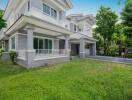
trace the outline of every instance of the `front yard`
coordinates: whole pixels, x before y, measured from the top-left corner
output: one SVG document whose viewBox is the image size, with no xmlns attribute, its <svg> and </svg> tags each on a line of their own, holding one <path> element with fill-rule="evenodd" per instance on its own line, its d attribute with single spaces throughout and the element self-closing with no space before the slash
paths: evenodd
<svg viewBox="0 0 132 100">
<path fill-rule="evenodd" d="M 132 65 L 126 65 L 113 63 L 103 62 L 91 60 L 86 60 L 74 59 L 73 61 L 60 64 L 52 66 L 44 67 L 36 69 L 28 70 L 16 65 L 12 65 L 12 63 L 5 61 L 0 60 L 0 100 L 132 100 Z"/>
</svg>

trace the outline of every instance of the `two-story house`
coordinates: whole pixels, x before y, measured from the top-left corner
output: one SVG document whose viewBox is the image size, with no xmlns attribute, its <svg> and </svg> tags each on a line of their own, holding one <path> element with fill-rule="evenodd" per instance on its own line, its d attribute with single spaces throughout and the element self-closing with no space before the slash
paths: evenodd
<svg viewBox="0 0 132 100">
<path fill-rule="evenodd" d="M 72 5 L 71 0 L 9 0 L 8 4 L 5 11 L 4 18 L 7 22 L 8 26 L 3 32 L 1 37 L 4 41 L 5 49 L 8 52 L 12 50 L 17 51 L 18 53 L 17 63 L 28 68 L 36 67 L 39 66 L 43 65 L 59 63 L 61 62 L 68 61 L 70 57 L 70 51 L 72 55 L 80 55 L 81 59 L 86 57 L 86 55 L 91 55 L 95 56 L 96 54 L 96 40 L 92 38 L 92 26 L 94 23 L 93 16 L 73 15 L 66 16 L 66 12 L 71 9 L 72 9 Z M 90 54 L 86 53 L 86 49 L 90 49 Z M 5 57 L 4 53 L 3 54 Z"/>
<path fill-rule="evenodd" d="M 94 19 L 93 15 L 89 15 L 77 14 L 72 14 L 68 16 L 67 15 L 67 20 L 69 20 L 70 25 L 70 29 L 73 33 L 74 31 L 74 34 L 70 35 L 70 41 L 69 41 L 70 43 L 71 55 L 76 56 L 78 55 L 79 56 L 82 58 L 84 58 L 90 56 L 95 56 L 96 54 L 96 42 L 97 40 L 93 38 L 93 33 L 92 35 L 93 27 L 95 24 L 95 17 Z"/>
</svg>

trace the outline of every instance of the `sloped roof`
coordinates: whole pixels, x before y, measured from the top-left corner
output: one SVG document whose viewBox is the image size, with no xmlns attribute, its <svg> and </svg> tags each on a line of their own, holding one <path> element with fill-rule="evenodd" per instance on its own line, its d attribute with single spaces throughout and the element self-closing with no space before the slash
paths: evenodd
<svg viewBox="0 0 132 100">
<path fill-rule="evenodd" d="M 90 37 L 87 35 L 83 33 L 75 33 L 71 35 L 70 34 L 70 39 L 77 39 L 78 40 L 82 38 L 93 41 L 99 41 L 95 39 L 91 37 Z"/>
</svg>

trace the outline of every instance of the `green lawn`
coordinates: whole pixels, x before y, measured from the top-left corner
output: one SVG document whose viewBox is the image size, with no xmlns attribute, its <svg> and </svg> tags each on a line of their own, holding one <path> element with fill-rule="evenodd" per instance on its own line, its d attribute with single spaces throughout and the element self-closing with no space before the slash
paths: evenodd
<svg viewBox="0 0 132 100">
<path fill-rule="evenodd" d="M 126 65 L 113 63 L 103 62 L 91 60 L 86 60 L 74 59 L 73 61 L 60 64 L 52 66 L 44 67 L 36 69 L 28 70 L 25 69 L 16 65 L 12 65 L 12 63 L 5 61 L 0 60 L 0 100 L 132 100 L 132 65 Z"/>
</svg>

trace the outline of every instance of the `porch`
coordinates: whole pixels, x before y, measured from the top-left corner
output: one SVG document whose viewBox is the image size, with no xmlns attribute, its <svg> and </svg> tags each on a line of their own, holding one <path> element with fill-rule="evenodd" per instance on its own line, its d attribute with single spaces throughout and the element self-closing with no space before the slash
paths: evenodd
<svg viewBox="0 0 132 100">
<path fill-rule="evenodd" d="M 18 53 L 18 64 L 31 67 L 35 67 L 43 65 L 53 64 L 58 63 L 69 60 L 70 55 L 69 48 L 69 39 L 68 35 L 61 35 L 65 38 L 63 40 L 58 38 L 57 36 L 49 35 L 48 36 L 49 32 L 51 35 L 52 31 L 48 32 L 48 34 L 45 34 L 44 30 L 43 31 L 44 33 L 36 32 L 35 33 L 33 29 L 28 29 L 26 32 L 26 34 L 20 32 L 15 34 L 15 40 L 16 42 L 15 47 L 16 45 L 15 49 Z M 11 44 L 10 50 L 12 50 L 13 45 L 12 42 L 11 43 Z M 64 41 L 63 43 L 60 41 Z M 9 41 L 13 41 L 11 40 Z"/>
<path fill-rule="evenodd" d="M 14 25 L 13 27 L 8 30 L 7 30 L 6 34 L 8 35 L 9 39 L 8 38 L 9 44 L 9 50 L 7 51 L 13 50 L 17 52 L 18 52 L 18 58 L 17 63 L 27 68 L 37 67 L 40 66 L 44 65 L 60 63 L 66 61 L 68 61 L 70 57 L 69 42 L 69 36 L 73 33 L 66 29 L 48 22 L 32 17 L 30 17 L 22 16 Z M 63 37 L 64 38 L 59 38 L 59 37 Z M 23 21 L 20 21 L 21 20 Z M 24 23 L 21 23 L 22 22 Z M 25 26 L 22 26 L 23 25 Z"/>
<path fill-rule="evenodd" d="M 90 56 L 96 56 L 96 41 L 98 41 L 94 39 L 85 35 L 78 33 L 80 34 L 76 33 L 70 37 L 70 42 L 71 56 L 79 56 L 81 58 L 86 58 Z"/>
</svg>

